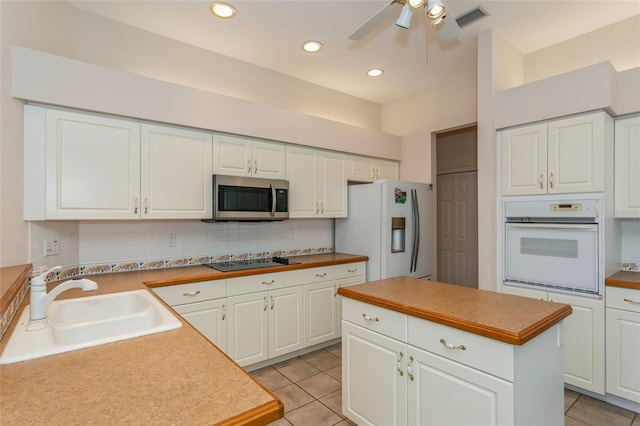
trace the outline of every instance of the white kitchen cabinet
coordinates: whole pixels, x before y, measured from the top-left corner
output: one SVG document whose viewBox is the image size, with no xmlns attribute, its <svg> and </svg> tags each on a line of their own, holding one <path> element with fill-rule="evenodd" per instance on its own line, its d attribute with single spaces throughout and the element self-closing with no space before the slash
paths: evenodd
<svg viewBox="0 0 640 426">
<path fill-rule="evenodd" d="M 346 157 L 342 154 L 299 147 L 286 147 L 286 175 L 289 182 L 289 212 L 290 218 L 334 218 L 347 216 L 347 194 Z"/>
<path fill-rule="evenodd" d="M 559 373 L 562 361 L 560 325 L 555 326 L 523 345 L 516 346 L 351 299 L 345 298 L 343 306 L 342 380 L 343 414 L 359 425 L 444 425 L 563 424 L 562 379 Z"/>
<path fill-rule="evenodd" d="M 168 304 L 188 322 L 223 351 L 226 351 L 227 340 L 226 335 L 226 280 L 216 280 L 152 288 L 153 292 Z"/>
<path fill-rule="evenodd" d="M 312 268 L 303 270 L 303 285 L 305 320 L 305 344 L 309 346 L 315 344 L 320 343 L 337 338 L 339 334 L 338 330 L 340 325 L 336 311 L 337 305 L 336 299 L 337 271 L 337 266 L 333 265 L 331 266 Z"/>
<path fill-rule="evenodd" d="M 203 219 L 211 217 L 211 173 L 211 133 L 168 126 L 146 124 L 136 121 L 80 112 L 26 105 L 25 110 L 25 220 L 65 219 L 89 219 L 93 220 L 132 219 Z"/>
<path fill-rule="evenodd" d="M 565 193 L 594 192 L 604 191 L 604 177 L 607 164 L 606 146 L 613 136 L 612 119 L 604 111 L 586 114 L 503 130 L 498 133 L 498 138 L 501 145 L 502 183 L 502 195 L 560 194 Z"/>
<path fill-rule="evenodd" d="M 620 218 L 640 218 L 640 166 L 640 122 L 640 115 L 621 119 L 615 120 L 615 137 L 614 152 L 615 164 L 614 175 L 615 195 L 614 199 L 615 207 L 614 216 Z"/>
<path fill-rule="evenodd" d="M 227 280 L 227 312 L 228 316 L 227 333 L 227 354 L 240 365 L 245 366 L 304 348 L 303 316 L 302 275 L 299 270 L 231 278 Z"/>
<path fill-rule="evenodd" d="M 606 355 L 607 359 L 606 372 L 606 389 L 608 393 L 640 404 L 640 290 L 615 287 L 607 287 L 606 294 Z"/>
<path fill-rule="evenodd" d="M 226 352 L 226 298 L 212 300 L 181 305 L 171 307 L 201 333 L 216 345 L 222 351 Z"/>
<path fill-rule="evenodd" d="M 359 156 L 349 156 L 347 162 L 347 179 L 351 181 L 362 182 L 372 182 L 376 180 L 393 179 L 399 179 L 399 166 L 398 162 L 387 160 L 375 159 L 375 158 Z"/>
<path fill-rule="evenodd" d="M 593 392 L 603 395 L 605 391 L 605 308 L 603 300 L 586 297 L 574 296 L 551 292 L 548 292 L 503 285 L 503 293 L 517 295 L 571 305 L 572 309 L 572 314 L 564 320 L 564 377 L 565 383 Z"/>
<path fill-rule="evenodd" d="M 342 319 L 342 301 L 343 297 L 337 293 L 339 288 L 352 285 L 364 283 L 366 282 L 366 262 L 358 262 L 356 263 L 344 264 L 338 266 L 338 279 L 336 283 L 334 296 L 336 300 L 336 322 L 338 325 L 338 338 L 342 335 L 340 324 Z"/>
<path fill-rule="evenodd" d="M 250 176 L 274 179 L 285 179 L 285 146 L 279 143 L 265 142 L 237 136 L 215 134 L 213 148 L 213 173 L 217 174 L 241 176 Z"/>
<path fill-rule="evenodd" d="M 212 215 L 212 138 L 211 133 L 176 127 L 155 125 L 143 123 L 141 127 L 141 170 L 140 213 L 142 219 L 210 219 Z"/>
<path fill-rule="evenodd" d="M 407 425 L 407 384 L 403 366 L 403 359 L 407 350 L 407 345 L 402 342 L 344 321 L 342 325 L 342 413 L 352 421 L 360 425 Z"/>
</svg>

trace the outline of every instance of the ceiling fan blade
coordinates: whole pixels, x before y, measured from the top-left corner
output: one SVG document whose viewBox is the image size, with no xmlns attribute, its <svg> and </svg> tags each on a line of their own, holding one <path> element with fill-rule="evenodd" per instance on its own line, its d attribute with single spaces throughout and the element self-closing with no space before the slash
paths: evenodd
<svg viewBox="0 0 640 426">
<path fill-rule="evenodd" d="M 448 41 L 453 40 L 458 38 L 461 32 L 461 30 L 456 21 L 454 17 L 451 15 L 446 17 L 442 25 L 437 28 L 439 36 L 442 41 Z"/>
<path fill-rule="evenodd" d="M 407 0 L 392 0 L 392 1 L 380 9 L 349 36 L 349 39 L 356 41 L 362 39 L 372 31 L 380 24 L 396 12 L 397 12 L 396 6 L 402 6 Z"/>
</svg>

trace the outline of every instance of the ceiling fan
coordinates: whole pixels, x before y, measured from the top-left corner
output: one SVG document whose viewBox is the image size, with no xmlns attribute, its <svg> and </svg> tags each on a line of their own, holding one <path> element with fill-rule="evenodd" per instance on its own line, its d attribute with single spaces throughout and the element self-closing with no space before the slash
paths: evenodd
<svg viewBox="0 0 640 426">
<path fill-rule="evenodd" d="M 457 38 L 461 31 L 453 15 L 449 15 L 449 11 L 444 0 L 392 0 L 372 16 L 349 36 L 349 39 L 356 41 L 364 38 L 380 24 L 397 12 L 398 8 L 401 8 L 399 17 L 396 22 L 397 26 L 408 29 L 413 15 L 413 11 L 424 8 L 429 24 L 438 31 L 439 36 L 442 41 L 449 41 Z"/>
</svg>

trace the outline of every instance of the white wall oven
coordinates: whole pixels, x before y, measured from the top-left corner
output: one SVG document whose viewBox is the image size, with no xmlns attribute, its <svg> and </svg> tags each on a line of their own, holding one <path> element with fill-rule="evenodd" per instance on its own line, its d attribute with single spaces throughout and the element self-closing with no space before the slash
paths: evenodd
<svg viewBox="0 0 640 426">
<path fill-rule="evenodd" d="M 597 296 L 602 295 L 603 287 L 601 275 L 603 267 L 602 221 L 600 212 L 601 198 L 596 195 L 591 198 L 567 199 L 535 198 L 504 201 L 505 220 L 504 225 L 504 284 L 524 287 L 544 289 L 551 291 Z"/>
</svg>

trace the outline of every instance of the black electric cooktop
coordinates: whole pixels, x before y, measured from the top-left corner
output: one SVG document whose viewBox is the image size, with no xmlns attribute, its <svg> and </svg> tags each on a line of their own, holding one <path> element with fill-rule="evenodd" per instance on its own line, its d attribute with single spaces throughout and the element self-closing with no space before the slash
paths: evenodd
<svg viewBox="0 0 640 426">
<path fill-rule="evenodd" d="M 294 264 L 299 264 L 300 262 L 291 261 L 287 258 L 283 257 L 273 257 L 271 258 L 259 259 L 237 260 L 215 263 L 205 264 L 205 266 L 224 272 L 252 269 L 285 265 Z"/>
</svg>

